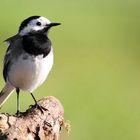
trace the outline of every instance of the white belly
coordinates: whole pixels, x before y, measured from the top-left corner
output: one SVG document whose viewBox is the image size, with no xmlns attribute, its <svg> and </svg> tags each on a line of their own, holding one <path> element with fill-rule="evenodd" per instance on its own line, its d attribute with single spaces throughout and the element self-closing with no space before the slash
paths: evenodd
<svg viewBox="0 0 140 140">
<path fill-rule="evenodd" d="M 51 50 L 51 52 L 44 58 L 40 55 L 36 57 L 31 57 L 33 56 L 28 55 L 28 57 L 26 60 L 25 56 L 21 55 L 16 62 L 12 64 L 8 74 L 8 79 L 13 86 L 17 88 L 31 92 L 37 88 L 40 85 L 44 82 L 48 75 L 52 67 L 53 63 L 53 50 Z"/>
</svg>

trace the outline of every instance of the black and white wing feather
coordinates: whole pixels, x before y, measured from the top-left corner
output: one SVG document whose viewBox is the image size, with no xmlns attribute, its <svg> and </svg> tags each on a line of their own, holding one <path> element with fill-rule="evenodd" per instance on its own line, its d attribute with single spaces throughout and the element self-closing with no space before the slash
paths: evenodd
<svg viewBox="0 0 140 140">
<path fill-rule="evenodd" d="M 8 49 L 7 47 L 6 53 L 4 57 L 3 64 L 4 64 L 3 71 L 3 76 L 5 81 L 7 81 L 7 75 L 9 74 L 7 74 L 9 70 L 9 68 L 11 64 L 12 60 L 11 62 L 12 56 L 10 52 L 13 50 L 13 45 L 12 45 L 14 41 L 19 39 L 21 37 L 19 35 L 15 35 L 9 38 L 4 41 L 5 42 L 8 44 Z"/>
</svg>

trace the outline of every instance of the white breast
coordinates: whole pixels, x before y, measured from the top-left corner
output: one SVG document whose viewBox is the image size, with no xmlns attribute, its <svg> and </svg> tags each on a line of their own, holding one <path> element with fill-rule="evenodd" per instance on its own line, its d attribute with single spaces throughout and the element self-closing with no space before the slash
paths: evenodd
<svg viewBox="0 0 140 140">
<path fill-rule="evenodd" d="M 26 56 L 25 55 L 25 54 L 20 56 L 15 63 L 13 63 L 9 71 L 8 75 L 10 83 L 17 88 L 31 92 L 34 90 L 44 82 L 48 75 L 52 67 L 53 63 L 53 51 L 51 48 L 51 52 L 44 58 L 43 59 L 43 55 L 40 55 L 36 57 L 31 56 L 26 54 Z M 26 57 L 27 56 L 27 59 Z"/>
</svg>

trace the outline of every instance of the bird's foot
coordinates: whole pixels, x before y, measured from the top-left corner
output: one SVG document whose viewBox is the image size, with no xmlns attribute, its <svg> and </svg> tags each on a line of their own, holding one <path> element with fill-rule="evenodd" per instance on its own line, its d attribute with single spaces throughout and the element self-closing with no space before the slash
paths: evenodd
<svg viewBox="0 0 140 140">
<path fill-rule="evenodd" d="M 32 107 L 36 108 L 40 110 L 42 114 L 44 113 L 43 110 L 45 111 L 49 110 L 45 108 L 37 103 L 34 105 L 30 105 L 30 107 Z"/>
<path fill-rule="evenodd" d="M 15 115 L 18 117 L 20 117 L 26 112 L 20 112 L 18 109 Z"/>
</svg>

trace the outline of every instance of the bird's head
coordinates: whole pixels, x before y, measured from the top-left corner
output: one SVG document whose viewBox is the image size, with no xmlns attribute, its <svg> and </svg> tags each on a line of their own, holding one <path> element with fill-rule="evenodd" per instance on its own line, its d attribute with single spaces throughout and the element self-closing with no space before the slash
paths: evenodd
<svg viewBox="0 0 140 140">
<path fill-rule="evenodd" d="M 50 22 L 47 18 L 40 16 L 32 16 L 24 20 L 21 24 L 19 28 L 19 34 L 22 35 L 26 35 L 30 33 L 42 31 L 41 32 L 47 33 L 50 28 L 54 26 L 60 25 L 60 23 L 54 23 Z"/>
</svg>

